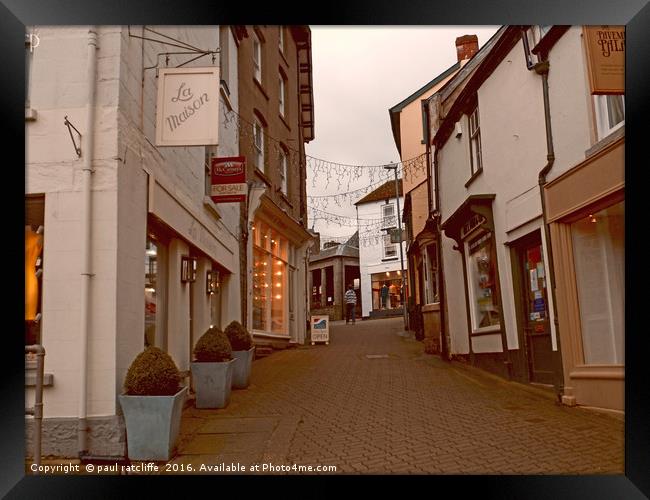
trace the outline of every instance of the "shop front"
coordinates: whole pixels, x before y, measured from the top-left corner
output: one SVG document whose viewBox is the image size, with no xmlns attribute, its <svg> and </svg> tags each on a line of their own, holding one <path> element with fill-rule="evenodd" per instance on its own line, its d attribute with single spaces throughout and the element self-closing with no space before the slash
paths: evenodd
<svg viewBox="0 0 650 500">
<path fill-rule="evenodd" d="M 248 303 L 249 322 L 255 342 L 261 345 L 268 345 L 282 347 L 295 342 L 300 343 L 304 341 L 307 316 L 306 277 L 306 255 L 307 245 L 312 237 L 300 224 L 283 211 L 267 196 L 263 195 L 252 220 L 249 242 L 251 255 L 249 272 Z"/>
<path fill-rule="evenodd" d="M 401 295 L 402 280 L 401 269 L 394 271 L 389 271 L 371 274 L 372 302 L 373 311 L 399 309 L 402 307 L 402 293 Z"/>
<path fill-rule="evenodd" d="M 555 261 L 558 304 L 563 305 L 558 311 L 565 383 L 563 402 L 570 405 L 578 404 L 624 411 L 625 333 L 624 309 L 625 301 L 625 224 L 625 197 L 624 136 L 551 182 L 546 186 L 545 193 Z"/>
</svg>

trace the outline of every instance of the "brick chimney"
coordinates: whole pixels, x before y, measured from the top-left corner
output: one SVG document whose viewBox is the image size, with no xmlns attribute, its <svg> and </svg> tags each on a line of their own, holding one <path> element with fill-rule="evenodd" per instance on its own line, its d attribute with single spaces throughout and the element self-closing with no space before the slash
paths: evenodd
<svg viewBox="0 0 650 500">
<path fill-rule="evenodd" d="M 478 37 L 475 35 L 466 35 L 456 38 L 455 45 L 456 43 L 458 61 L 468 60 L 475 54 L 478 52 Z"/>
</svg>

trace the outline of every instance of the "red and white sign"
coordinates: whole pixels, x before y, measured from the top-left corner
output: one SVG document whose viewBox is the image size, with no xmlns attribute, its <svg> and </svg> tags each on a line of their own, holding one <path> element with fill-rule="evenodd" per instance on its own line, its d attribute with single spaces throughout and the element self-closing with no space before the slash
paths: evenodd
<svg viewBox="0 0 650 500">
<path fill-rule="evenodd" d="M 245 201 L 247 195 L 246 168 L 245 157 L 241 156 L 237 157 L 212 158 L 211 163 L 211 199 L 216 203 L 228 203 Z"/>
</svg>

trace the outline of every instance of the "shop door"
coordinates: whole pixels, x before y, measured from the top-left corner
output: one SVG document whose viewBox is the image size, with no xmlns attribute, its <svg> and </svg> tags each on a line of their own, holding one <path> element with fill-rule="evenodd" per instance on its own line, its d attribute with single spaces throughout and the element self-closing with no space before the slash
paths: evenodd
<svg viewBox="0 0 650 500">
<path fill-rule="evenodd" d="M 522 321 L 530 383 L 553 384 L 553 358 L 548 303 L 548 287 L 547 276 L 543 258 L 543 253 L 539 231 L 535 232 L 530 238 L 526 238 L 518 248 L 521 282 L 520 289 L 523 293 L 523 316 Z"/>
</svg>

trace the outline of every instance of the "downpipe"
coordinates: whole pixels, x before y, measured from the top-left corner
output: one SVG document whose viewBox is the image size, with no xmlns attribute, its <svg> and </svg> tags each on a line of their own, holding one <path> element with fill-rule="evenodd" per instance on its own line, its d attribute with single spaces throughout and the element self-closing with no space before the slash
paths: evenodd
<svg viewBox="0 0 650 500">
<path fill-rule="evenodd" d="M 560 365 L 554 372 L 553 383 L 557 401 L 561 404 L 564 391 L 564 380 L 561 359 L 559 324 L 557 310 L 555 268 L 551 240 L 550 227 L 548 221 L 544 192 L 544 188 L 547 182 L 547 176 L 553 167 L 555 160 L 551 121 L 548 76 L 550 65 L 546 56 L 534 65 L 530 59 L 530 52 L 526 33 L 522 29 L 522 37 L 526 58 L 527 70 L 532 70 L 542 78 L 543 99 L 547 148 L 547 162 L 538 175 L 538 183 L 540 191 L 540 195 L 547 255 L 551 280 L 550 286 L 553 305 L 553 323 L 555 328 L 557 347 L 557 355 L 560 359 Z"/>
<path fill-rule="evenodd" d="M 87 376 L 89 326 L 90 284 L 92 275 L 91 266 L 91 212 L 92 208 L 91 199 L 92 177 L 93 170 L 92 166 L 95 112 L 95 96 L 97 61 L 96 52 L 98 48 L 96 26 L 91 26 L 88 31 L 87 62 L 87 73 L 86 77 L 87 89 L 86 118 L 86 131 L 84 137 L 83 157 L 82 214 L 82 261 L 80 306 L 81 310 L 80 361 L 80 389 L 78 415 L 78 450 L 80 458 L 86 456 L 88 451 L 87 396 L 88 374 Z"/>
</svg>

